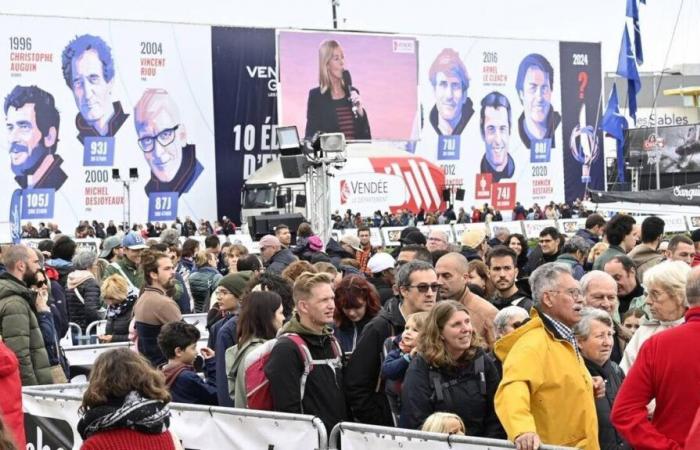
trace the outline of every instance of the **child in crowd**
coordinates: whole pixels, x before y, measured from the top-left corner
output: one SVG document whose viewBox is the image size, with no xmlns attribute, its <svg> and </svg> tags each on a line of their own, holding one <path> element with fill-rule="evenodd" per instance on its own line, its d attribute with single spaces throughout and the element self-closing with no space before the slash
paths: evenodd
<svg viewBox="0 0 700 450">
<path fill-rule="evenodd" d="M 216 383 L 215 352 L 209 348 L 205 347 L 200 350 L 204 363 L 206 381 L 199 377 L 193 365 L 197 355 L 197 343 L 200 337 L 200 333 L 196 326 L 183 322 L 172 322 L 164 325 L 158 337 L 158 345 L 169 362 L 161 368 L 166 378 L 166 384 L 171 394 L 173 402 L 212 405 L 218 405 Z"/>
<path fill-rule="evenodd" d="M 386 382 L 385 391 L 388 398 L 395 424 L 398 423 L 398 418 L 400 411 L 401 385 L 410 362 L 417 350 L 419 335 L 423 327 L 428 314 L 427 312 L 419 312 L 408 316 L 403 333 L 395 337 L 387 338 L 384 344 L 384 352 L 385 358 L 382 366 L 381 375 Z"/>
<path fill-rule="evenodd" d="M 641 309 L 635 308 L 631 308 L 623 314 L 622 319 L 622 325 L 629 331 L 633 334 L 639 329 L 645 315 L 644 311 Z"/>
<path fill-rule="evenodd" d="M 466 435 L 466 428 L 461 418 L 457 415 L 453 413 L 441 412 L 435 412 L 426 419 L 420 431 L 429 432 L 442 433 L 460 435 Z"/>
</svg>

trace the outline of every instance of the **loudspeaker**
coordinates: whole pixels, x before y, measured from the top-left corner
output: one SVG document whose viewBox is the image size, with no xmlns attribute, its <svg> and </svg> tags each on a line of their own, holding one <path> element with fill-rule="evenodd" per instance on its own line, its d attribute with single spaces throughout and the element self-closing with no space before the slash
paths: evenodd
<svg viewBox="0 0 700 450">
<path fill-rule="evenodd" d="M 280 161 L 284 178 L 298 178 L 302 177 L 306 175 L 307 159 L 302 155 L 298 155 L 296 156 L 281 156 Z"/>
<path fill-rule="evenodd" d="M 136 168 L 130 168 L 129 171 L 129 178 L 132 179 L 137 179 L 138 177 L 138 169 Z"/>
<path fill-rule="evenodd" d="M 295 207 L 303 208 L 306 207 L 306 196 L 302 194 L 297 194 L 295 200 Z"/>
<path fill-rule="evenodd" d="M 120 180 L 120 172 L 118 168 L 113 168 L 112 171 L 112 179 L 115 180 Z"/>
<path fill-rule="evenodd" d="M 284 195 L 277 195 L 276 198 L 276 207 L 280 209 L 281 209 L 285 208 L 287 202 L 286 201 L 286 196 Z"/>
<path fill-rule="evenodd" d="M 449 202 L 450 200 L 450 189 L 443 189 L 442 194 L 442 198 L 445 202 Z"/>
<path fill-rule="evenodd" d="M 274 234 L 274 230 L 278 225 L 283 224 L 288 226 L 294 237 L 294 232 L 301 223 L 305 221 L 304 216 L 298 213 L 293 214 L 282 214 L 250 216 L 248 220 L 250 234 L 256 241 L 266 234 Z"/>
<path fill-rule="evenodd" d="M 465 190 L 461 188 L 458 188 L 456 191 L 456 200 L 459 201 L 463 201 L 464 199 L 465 194 Z"/>
</svg>

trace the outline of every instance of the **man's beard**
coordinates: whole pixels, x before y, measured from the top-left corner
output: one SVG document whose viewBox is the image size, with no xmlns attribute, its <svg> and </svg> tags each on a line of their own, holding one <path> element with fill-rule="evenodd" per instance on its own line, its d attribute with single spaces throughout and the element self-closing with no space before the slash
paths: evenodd
<svg viewBox="0 0 700 450">
<path fill-rule="evenodd" d="M 176 281 L 175 276 L 162 285 L 166 293 L 169 297 L 174 298 L 175 296 L 177 291 L 176 286 Z"/>
<path fill-rule="evenodd" d="M 23 282 L 28 286 L 32 286 L 36 284 L 37 282 L 36 271 L 31 273 L 29 269 L 27 269 L 27 271 L 23 274 L 22 279 Z"/>
<path fill-rule="evenodd" d="M 40 141 L 32 150 L 30 154 L 29 149 L 26 145 L 24 145 L 17 143 L 13 143 L 10 149 L 10 153 L 19 153 L 24 152 L 28 154 L 27 160 L 17 165 L 11 164 L 12 171 L 18 176 L 23 176 L 33 174 L 46 156 L 50 154 L 49 150 Z"/>
</svg>

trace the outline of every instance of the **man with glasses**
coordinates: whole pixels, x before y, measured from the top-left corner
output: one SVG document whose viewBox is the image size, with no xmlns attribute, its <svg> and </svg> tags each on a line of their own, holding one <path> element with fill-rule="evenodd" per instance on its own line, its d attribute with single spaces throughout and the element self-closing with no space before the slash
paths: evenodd
<svg viewBox="0 0 700 450">
<path fill-rule="evenodd" d="M 494 319 L 499 310 L 484 299 L 470 291 L 468 284 L 468 261 L 461 253 L 453 252 L 443 256 L 438 260 L 435 268 L 440 286 L 440 300 L 454 300 L 461 303 L 468 309 L 475 334 L 481 337 L 486 347 L 492 349 L 495 341 Z"/>
<path fill-rule="evenodd" d="M 497 356 L 503 363 L 503 377 L 495 397 L 496 412 L 510 440 L 514 441 L 517 449 L 536 449 L 542 444 L 567 446 L 591 450 L 598 450 L 598 424 L 594 396 L 604 396 L 604 381 L 599 377 L 592 379 L 579 352 L 572 328 L 580 319 L 584 304 L 578 281 L 574 279 L 568 266 L 558 263 L 548 263 L 541 266 L 532 273 L 530 280 L 535 306 L 531 311 L 530 320 L 497 342 L 495 352 Z"/>
<path fill-rule="evenodd" d="M 179 110 L 167 91 L 160 89 L 147 89 L 143 94 L 134 109 L 134 119 L 138 140 L 138 144 L 151 170 L 151 178 L 145 187 L 146 193 L 159 192 L 176 192 L 180 195 L 189 191 L 203 170 L 202 166 L 196 158 L 195 144 L 187 144 L 187 136 L 185 126 L 181 121 Z"/>
<path fill-rule="evenodd" d="M 556 261 L 560 253 L 560 245 L 563 237 L 555 227 L 546 227 L 539 233 L 539 245 L 535 248 L 533 250 L 528 257 L 528 260 L 523 270 L 525 274 L 529 274 L 543 264 Z"/>
<path fill-rule="evenodd" d="M 5 343 L 15 354 L 19 362 L 22 386 L 49 384 L 53 383 L 49 360 L 38 321 L 33 311 L 35 295 L 29 290 L 28 286 L 35 284 L 37 271 L 41 268 L 38 256 L 25 245 L 13 245 L 4 250 L 2 256 L 7 271 L 0 275 L 0 335 Z"/>
<path fill-rule="evenodd" d="M 400 295 L 387 301 L 380 312 L 365 327 L 346 369 L 345 376 L 345 390 L 352 414 L 357 421 L 369 424 L 390 426 L 394 425 L 390 409 L 380 376 L 381 362 L 384 341 L 389 337 L 402 334 L 405 324 L 405 318 L 416 312 L 429 311 L 435 305 L 440 285 L 434 268 L 427 262 L 415 260 L 404 264 L 397 270 L 396 281 Z"/>
</svg>

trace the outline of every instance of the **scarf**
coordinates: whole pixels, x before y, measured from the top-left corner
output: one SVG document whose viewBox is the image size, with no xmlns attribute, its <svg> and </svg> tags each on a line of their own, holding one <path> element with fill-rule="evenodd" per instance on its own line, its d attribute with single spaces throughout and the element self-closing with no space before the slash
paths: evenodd
<svg viewBox="0 0 700 450">
<path fill-rule="evenodd" d="M 128 294 L 125 300 L 119 304 L 115 305 L 108 305 L 106 316 L 109 320 L 123 315 L 127 311 L 129 311 L 133 306 L 137 299 L 136 293 Z"/>
<path fill-rule="evenodd" d="M 77 428 L 83 440 L 85 440 L 96 433 L 114 429 L 125 428 L 144 433 L 153 434 L 159 434 L 166 431 L 169 426 L 170 411 L 168 406 L 160 400 L 145 399 L 137 391 L 132 391 L 123 399 L 123 403 L 110 403 L 89 409 L 79 421 Z"/>
</svg>

